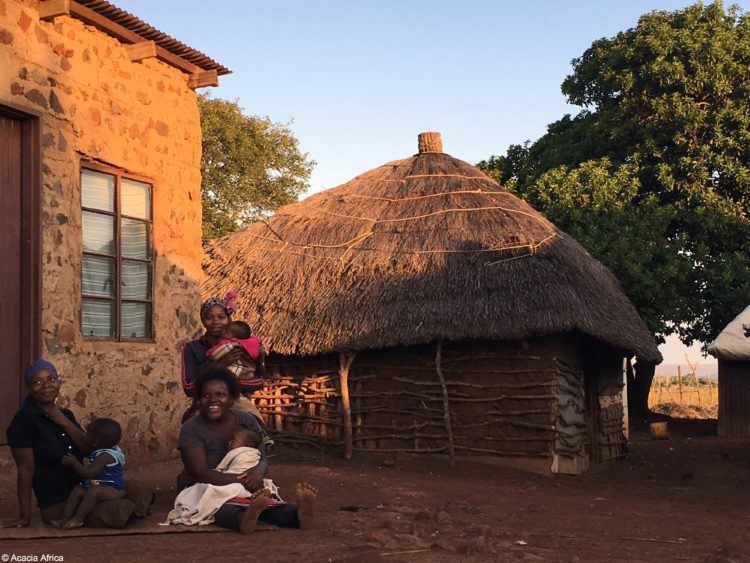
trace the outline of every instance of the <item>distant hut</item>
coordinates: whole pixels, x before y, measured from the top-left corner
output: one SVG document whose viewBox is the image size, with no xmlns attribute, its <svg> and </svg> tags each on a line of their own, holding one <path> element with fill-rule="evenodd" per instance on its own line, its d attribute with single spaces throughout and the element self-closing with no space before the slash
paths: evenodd
<svg viewBox="0 0 750 563">
<path fill-rule="evenodd" d="M 421 133 L 418 154 L 368 171 L 345 184 L 280 209 L 274 216 L 214 243 L 206 252 L 204 294 L 222 293 L 233 287 L 243 291 L 237 316 L 248 320 L 267 344 L 272 381 L 256 397 L 281 442 L 342 445 L 348 458 L 352 451 L 405 452 L 489 456 L 553 472 L 580 473 L 592 462 L 624 456 L 622 392 L 622 358 L 634 355 L 648 361 L 661 360 L 654 339 L 608 270 L 534 209 L 473 166 L 443 153 L 439 133 Z"/>
<path fill-rule="evenodd" d="M 750 305 L 730 323 L 708 347 L 708 352 L 718 359 L 719 387 L 719 397 L 718 436 L 730 438 L 750 438 Z"/>
</svg>

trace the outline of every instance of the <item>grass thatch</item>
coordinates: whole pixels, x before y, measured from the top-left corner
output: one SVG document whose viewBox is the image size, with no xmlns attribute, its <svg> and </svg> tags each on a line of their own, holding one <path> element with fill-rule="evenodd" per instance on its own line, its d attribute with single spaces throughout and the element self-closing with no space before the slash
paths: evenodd
<svg viewBox="0 0 750 563">
<path fill-rule="evenodd" d="M 508 192 L 476 168 L 443 153 L 427 152 L 376 168 L 343 185 L 282 208 L 268 220 L 216 241 L 208 249 L 204 266 L 207 277 L 202 289 L 205 295 L 223 294 L 232 289 L 240 290 L 238 317 L 248 321 L 270 349 L 278 353 L 307 355 L 337 351 L 419 344 L 439 340 L 485 339 L 510 340 L 577 330 L 647 360 L 661 359 L 653 337 L 619 287 L 611 272 L 589 255 L 575 240 L 554 226 L 528 204 Z"/>
</svg>

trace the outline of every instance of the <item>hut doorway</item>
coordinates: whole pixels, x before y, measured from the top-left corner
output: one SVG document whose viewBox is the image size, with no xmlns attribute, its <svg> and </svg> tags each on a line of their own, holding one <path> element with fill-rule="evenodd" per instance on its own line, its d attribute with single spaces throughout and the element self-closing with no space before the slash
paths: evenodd
<svg viewBox="0 0 750 563">
<path fill-rule="evenodd" d="M 600 449 L 600 441 L 599 437 L 601 428 L 599 412 L 599 388 L 596 374 L 592 374 L 590 370 L 585 370 L 585 385 L 586 410 L 587 450 L 590 465 L 598 464 L 601 460 Z"/>
<path fill-rule="evenodd" d="M 750 361 L 732 361 L 719 359 L 719 402 L 718 425 L 718 436 L 725 438 L 750 438 Z"/>
<path fill-rule="evenodd" d="M 588 451 L 591 464 L 609 461 L 623 458 L 627 453 L 627 442 L 624 425 L 624 396 L 625 390 L 623 382 L 623 357 L 621 353 L 611 350 L 597 353 L 590 353 L 584 367 L 584 380 L 586 399 L 586 421 L 588 436 Z"/>
<path fill-rule="evenodd" d="M 2 199 L 4 215 L 0 225 L 0 288 L 2 295 L 0 302 L 0 341 L 5 344 L 0 348 L 1 384 L 4 391 L 0 396 L 0 427 L 6 428 L 20 404 L 22 396 L 21 374 L 23 367 L 39 353 L 39 323 L 40 309 L 39 274 L 40 254 L 39 250 L 40 142 L 39 117 L 18 108 L 0 104 L 0 195 Z M 0 444 L 5 444 L 5 436 L 2 432 Z"/>
</svg>

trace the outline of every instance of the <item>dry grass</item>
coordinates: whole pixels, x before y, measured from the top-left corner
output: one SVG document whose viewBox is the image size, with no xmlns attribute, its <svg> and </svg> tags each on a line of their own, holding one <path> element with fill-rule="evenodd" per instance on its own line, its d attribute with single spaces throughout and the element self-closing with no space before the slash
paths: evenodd
<svg viewBox="0 0 750 563">
<path fill-rule="evenodd" d="M 661 359 L 653 338 L 609 270 L 590 256 L 575 240 L 555 227 L 538 212 L 471 165 L 438 152 L 428 152 L 381 166 L 339 186 L 280 209 L 273 217 L 213 243 L 206 252 L 204 296 L 221 295 L 234 288 L 240 291 L 237 316 L 250 323 L 272 352 L 307 355 L 466 339 L 509 340 L 578 331 L 651 362 Z"/>
<path fill-rule="evenodd" d="M 682 378 L 682 385 L 675 376 L 658 376 L 654 378 L 649 396 L 649 406 L 652 411 L 657 412 L 678 418 L 716 418 L 718 414 L 718 382 L 714 380 L 687 376 Z"/>
</svg>

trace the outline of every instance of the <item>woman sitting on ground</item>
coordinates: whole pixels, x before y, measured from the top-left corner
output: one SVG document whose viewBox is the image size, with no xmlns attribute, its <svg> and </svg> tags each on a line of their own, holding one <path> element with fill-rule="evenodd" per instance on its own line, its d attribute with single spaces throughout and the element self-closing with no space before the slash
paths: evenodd
<svg viewBox="0 0 750 563">
<path fill-rule="evenodd" d="M 240 395 L 239 385 L 234 375 L 224 367 L 210 367 L 201 373 L 194 382 L 194 396 L 197 402 L 198 414 L 186 420 L 182 426 L 178 444 L 184 468 L 178 479 L 178 488 L 182 489 L 197 483 L 204 483 L 220 486 L 240 482 L 248 491 L 257 493 L 248 501 L 242 502 L 228 501 L 214 515 L 216 525 L 248 533 L 253 532 L 257 521 L 284 527 L 308 528 L 312 526 L 316 491 L 308 483 L 301 483 L 296 486 L 297 506 L 286 504 L 270 506 L 263 482 L 268 466 L 263 443 L 258 445 L 261 455 L 260 462 L 253 468 L 240 474 L 223 473 L 215 469 L 229 450 L 229 443 L 237 428 L 244 427 L 260 435 L 261 429 L 255 417 L 245 412 L 232 410 L 233 403 Z"/>
<path fill-rule="evenodd" d="M 49 523 L 63 516 L 67 498 L 82 480 L 73 467 L 64 464 L 63 460 L 69 453 L 78 462 L 92 451 L 92 447 L 72 412 L 56 405 L 61 386 L 61 380 L 54 365 L 46 360 L 38 359 L 26 368 L 22 377 L 27 389 L 27 395 L 21 408 L 15 415 L 7 431 L 7 441 L 17 468 L 17 495 L 19 515 L 18 519 L 0 524 L 0 527 L 25 527 L 31 524 L 31 494 L 33 489 L 43 521 Z M 98 524 L 105 527 L 119 528 L 124 526 L 133 512 L 135 505 L 130 499 L 113 500 L 96 515 Z"/>
<path fill-rule="evenodd" d="M 31 494 L 33 489 L 44 522 L 48 523 L 62 516 L 68 495 L 80 483 L 80 478 L 72 468 L 62 464 L 64 455 L 71 454 L 79 461 L 91 451 L 83 431 L 70 410 L 59 408 L 56 403 L 60 390 L 60 379 L 54 364 L 40 358 L 27 367 L 22 377 L 27 388 L 27 396 L 21 408 L 15 415 L 7 431 L 7 441 L 17 468 L 17 494 L 19 517 L 16 521 L 3 523 L 3 527 L 25 527 L 31 524 Z"/>
</svg>

